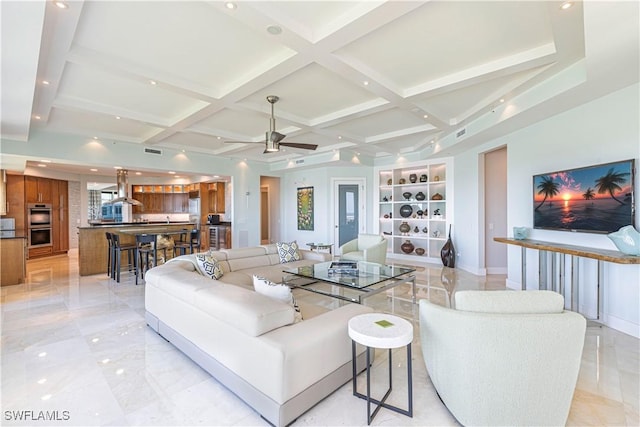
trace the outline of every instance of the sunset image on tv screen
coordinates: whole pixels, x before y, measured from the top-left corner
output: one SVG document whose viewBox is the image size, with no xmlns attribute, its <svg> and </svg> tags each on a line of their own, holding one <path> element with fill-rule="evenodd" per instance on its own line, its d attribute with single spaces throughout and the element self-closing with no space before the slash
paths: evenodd
<svg viewBox="0 0 640 427">
<path fill-rule="evenodd" d="M 634 216 L 634 194 L 633 190 L 634 160 L 617 162 L 538 175 L 533 176 L 534 208 L 534 228 L 552 229 L 606 233 L 613 232 L 626 225 L 635 225 Z"/>
</svg>

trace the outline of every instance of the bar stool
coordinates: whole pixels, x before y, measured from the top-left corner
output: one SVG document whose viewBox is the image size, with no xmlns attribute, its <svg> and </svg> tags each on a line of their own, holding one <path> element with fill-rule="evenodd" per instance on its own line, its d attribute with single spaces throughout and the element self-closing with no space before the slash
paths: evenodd
<svg viewBox="0 0 640 427">
<path fill-rule="evenodd" d="M 108 232 L 105 232 L 106 237 L 108 244 L 107 268 L 107 274 L 110 278 L 111 277 L 113 268 L 113 246 L 112 233 Z"/>
<path fill-rule="evenodd" d="M 197 247 L 198 249 L 200 245 L 200 233 L 198 229 L 193 229 L 189 234 L 189 240 L 183 240 L 184 237 L 186 237 L 184 233 L 180 236 L 180 240 L 175 242 L 174 247 L 174 252 L 173 256 L 176 257 L 176 251 L 180 251 L 180 256 L 186 254 L 187 248 L 192 255 Z"/>
<path fill-rule="evenodd" d="M 112 256 L 112 264 L 111 277 L 115 279 L 119 284 L 120 280 L 121 266 L 122 253 L 127 252 L 128 270 L 130 271 L 136 267 L 136 258 L 135 256 L 136 244 L 120 244 L 120 236 L 116 233 L 111 233 L 111 239 L 113 247 Z"/>
<path fill-rule="evenodd" d="M 156 236 L 152 234 L 140 234 L 136 236 L 136 270 L 135 274 L 136 276 L 135 283 L 137 286 L 139 276 L 144 280 L 144 272 L 150 268 L 149 265 L 153 263 L 156 257 Z"/>
</svg>

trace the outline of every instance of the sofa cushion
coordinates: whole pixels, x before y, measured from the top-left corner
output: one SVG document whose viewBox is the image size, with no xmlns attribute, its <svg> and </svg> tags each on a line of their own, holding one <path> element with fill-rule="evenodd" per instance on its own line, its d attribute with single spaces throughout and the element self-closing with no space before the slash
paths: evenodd
<svg viewBox="0 0 640 427">
<path fill-rule="evenodd" d="M 259 293 L 291 305 L 295 311 L 295 319 L 294 324 L 302 320 L 302 315 L 300 310 L 296 303 L 291 290 L 287 285 L 283 284 L 275 283 L 265 278 L 253 275 L 253 282 L 254 290 Z"/>
<path fill-rule="evenodd" d="M 223 275 L 223 271 L 217 259 L 207 253 L 197 253 L 196 258 L 197 266 L 200 273 L 212 279 L 219 280 Z"/>
<path fill-rule="evenodd" d="M 278 249 L 278 253 L 281 263 L 286 263 L 294 261 L 298 261 L 302 259 L 302 258 L 299 252 L 297 242 L 293 241 L 294 242 L 279 242 L 276 244 Z"/>
<path fill-rule="evenodd" d="M 457 310 L 464 311 L 488 313 L 531 314 L 558 313 L 562 313 L 564 309 L 564 298 L 558 293 L 551 291 L 516 291 L 506 290 L 504 291 L 460 291 L 455 294 L 455 305 Z"/>
<path fill-rule="evenodd" d="M 250 336 L 258 336 L 275 329 L 294 323 L 295 312 L 292 306 L 270 297 L 233 285 L 221 284 L 217 286 L 211 286 L 197 290 L 193 299 L 194 306 L 210 315 Z"/>
</svg>

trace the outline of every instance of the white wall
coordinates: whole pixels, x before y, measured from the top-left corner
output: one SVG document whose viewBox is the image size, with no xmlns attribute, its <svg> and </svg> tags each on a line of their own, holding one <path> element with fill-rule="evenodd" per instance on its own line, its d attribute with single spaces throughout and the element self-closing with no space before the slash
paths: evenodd
<svg viewBox="0 0 640 427">
<path fill-rule="evenodd" d="M 455 203 L 456 245 L 460 254 L 458 267 L 476 273 L 482 273 L 483 243 L 481 205 L 482 191 L 479 187 L 482 177 L 479 154 L 505 144 L 508 148 L 507 196 L 508 200 L 508 231 L 514 226 L 533 226 L 533 200 L 532 175 L 541 173 L 634 158 L 638 162 L 640 157 L 639 100 L 640 85 L 636 84 L 493 141 L 473 150 L 455 156 Z M 640 267 L 607 263 L 605 273 L 604 319 L 606 324 L 640 338 Z M 543 230 L 531 230 L 532 239 L 598 248 L 615 249 L 613 243 L 604 235 Z M 595 261 L 583 260 L 581 270 L 580 311 L 590 317 L 596 314 Z M 507 286 L 520 288 L 520 248 L 509 245 Z M 537 283 L 537 251 L 528 251 L 527 281 L 530 288 Z M 635 175 L 636 196 L 640 191 L 640 175 Z M 640 211 L 636 208 L 636 225 L 640 228 Z M 473 214 L 478 211 L 478 218 Z"/>
<path fill-rule="evenodd" d="M 366 178 L 365 198 L 367 202 L 372 200 L 372 167 L 354 165 L 353 167 L 325 167 L 288 172 L 281 180 L 282 226 L 283 233 L 282 239 L 288 241 L 297 240 L 301 247 L 306 248 L 305 243 L 310 242 L 333 242 L 334 237 L 332 227 L 333 207 L 331 179 L 362 177 Z M 297 187 L 314 186 L 314 231 L 297 230 Z M 366 231 L 372 231 L 372 216 L 368 210 L 366 217 Z M 369 210 L 372 203 L 370 202 L 366 205 Z"/>
</svg>

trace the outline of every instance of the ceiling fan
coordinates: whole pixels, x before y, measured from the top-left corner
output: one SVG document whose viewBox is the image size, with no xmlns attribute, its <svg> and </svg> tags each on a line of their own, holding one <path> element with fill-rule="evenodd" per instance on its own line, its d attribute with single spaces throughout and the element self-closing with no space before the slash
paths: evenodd
<svg viewBox="0 0 640 427">
<path fill-rule="evenodd" d="M 281 146 L 291 147 L 295 148 L 311 150 L 316 150 L 317 146 L 316 144 L 312 144 L 288 142 L 280 142 L 287 136 L 276 131 L 274 111 L 274 104 L 279 101 L 279 97 L 274 95 L 270 95 L 265 98 L 271 105 L 270 129 L 265 135 L 265 149 L 264 153 L 279 152 Z M 223 141 L 226 143 L 262 143 L 261 141 L 257 142 L 253 141 Z"/>
</svg>

